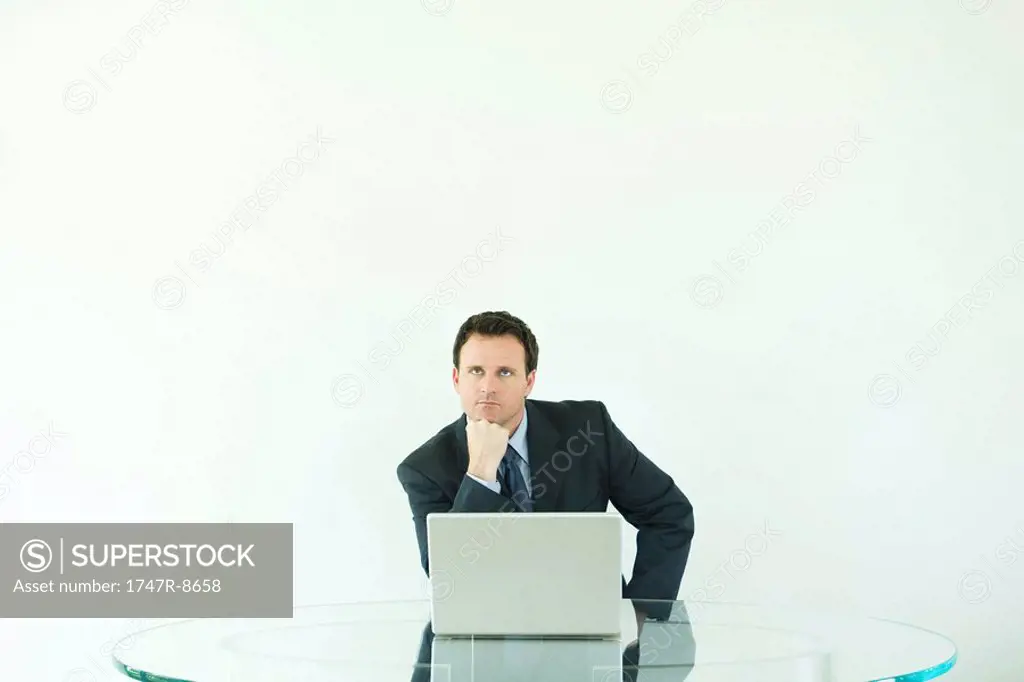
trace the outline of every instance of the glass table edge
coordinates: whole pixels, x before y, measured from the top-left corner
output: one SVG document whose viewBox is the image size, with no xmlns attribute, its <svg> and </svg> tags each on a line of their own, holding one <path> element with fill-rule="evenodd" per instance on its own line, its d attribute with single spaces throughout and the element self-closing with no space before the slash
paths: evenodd
<svg viewBox="0 0 1024 682">
<path fill-rule="evenodd" d="M 924 670 L 900 675 L 872 680 L 864 682 L 927 682 L 941 676 L 953 668 L 958 660 L 958 653 L 954 653 L 948 660 Z M 111 662 L 117 672 L 131 679 L 141 682 L 198 682 L 193 680 L 170 677 L 148 672 L 134 667 L 128 666 L 117 659 L 115 655 L 111 653 Z M 413 664 L 413 670 L 423 667 L 431 667 Z"/>
<path fill-rule="evenodd" d="M 924 670 L 888 677 L 867 681 L 868 682 L 927 682 L 935 679 L 946 673 L 953 668 L 958 660 L 958 652 L 955 651 L 949 659 Z"/>
<path fill-rule="evenodd" d="M 130 679 L 137 680 L 140 682 L 199 682 L 197 681 L 165 676 L 148 672 L 125 664 L 120 661 L 112 653 L 111 661 L 116 671 Z"/>
</svg>

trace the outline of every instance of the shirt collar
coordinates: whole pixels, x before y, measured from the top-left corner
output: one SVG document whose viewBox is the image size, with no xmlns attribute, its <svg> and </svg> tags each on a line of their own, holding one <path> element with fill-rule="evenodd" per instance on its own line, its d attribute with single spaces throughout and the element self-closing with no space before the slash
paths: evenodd
<svg viewBox="0 0 1024 682">
<path fill-rule="evenodd" d="M 527 412 L 524 407 L 523 419 L 515 431 L 509 438 L 509 443 L 513 448 L 527 463 L 529 462 L 526 439 L 527 429 Z"/>
</svg>

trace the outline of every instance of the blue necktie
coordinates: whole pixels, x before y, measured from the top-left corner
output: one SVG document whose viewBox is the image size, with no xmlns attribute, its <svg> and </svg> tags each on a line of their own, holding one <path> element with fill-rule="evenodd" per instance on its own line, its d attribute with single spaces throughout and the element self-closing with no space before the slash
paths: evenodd
<svg viewBox="0 0 1024 682">
<path fill-rule="evenodd" d="M 499 468 L 499 472 L 502 494 L 511 499 L 524 512 L 532 512 L 532 502 L 530 498 L 530 492 L 517 462 L 519 455 L 510 444 Z"/>
</svg>

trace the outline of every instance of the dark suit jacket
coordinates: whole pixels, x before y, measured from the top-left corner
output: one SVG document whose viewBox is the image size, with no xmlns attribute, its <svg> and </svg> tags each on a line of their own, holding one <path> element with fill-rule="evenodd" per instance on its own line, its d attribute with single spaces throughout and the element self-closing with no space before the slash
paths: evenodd
<svg viewBox="0 0 1024 682">
<path fill-rule="evenodd" d="M 531 473 L 530 484 L 534 500 L 534 512 L 605 512 L 610 502 L 628 523 L 637 529 L 635 563 L 628 585 L 623 577 L 623 597 L 633 599 L 676 600 L 694 535 L 694 515 L 692 505 L 670 477 L 635 447 L 613 422 L 603 402 L 568 400 L 556 402 L 527 399 L 527 442 Z M 515 512 L 510 500 L 466 476 L 468 463 L 465 413 L 407 456 L 397 467 L 397 476 L 409 499 L 423 569 L 429 575 L 426 528 L 426 515 L 437 512 Z"/>
</svg>

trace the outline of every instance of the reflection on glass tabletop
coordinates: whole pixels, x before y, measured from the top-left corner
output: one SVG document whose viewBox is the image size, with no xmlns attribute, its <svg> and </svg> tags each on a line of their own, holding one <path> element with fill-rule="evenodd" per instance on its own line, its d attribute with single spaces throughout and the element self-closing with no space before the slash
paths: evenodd
<svg viewBox="0 0 1024 682">
<path fill-rule="evenodd" d="M 167 682 L 283 682 L 321 680 L 363 680 L 377 682 L 499 682 L 517 680 L 533 682 L 623 682 L 667 680 L 701 682 L 736 680 L 823 682 L 923 682 L 940 676 L 955 665 L 956 646 L 943 635 L 904 623 L 794 607 L 695 601 L 649 602 L 622 600 L 622 634 L 617 638 L 435 637 L 430 627 L 430 602 L 426 600 L 354 603 L 296 607 L 290 619 L 198 619 L 176 622 L 135 633 L 121 640 L 112 654 L 114 667 L 129 678 Z M 650 615 L 637 632 L 635 607 Z"/>
</svg>

